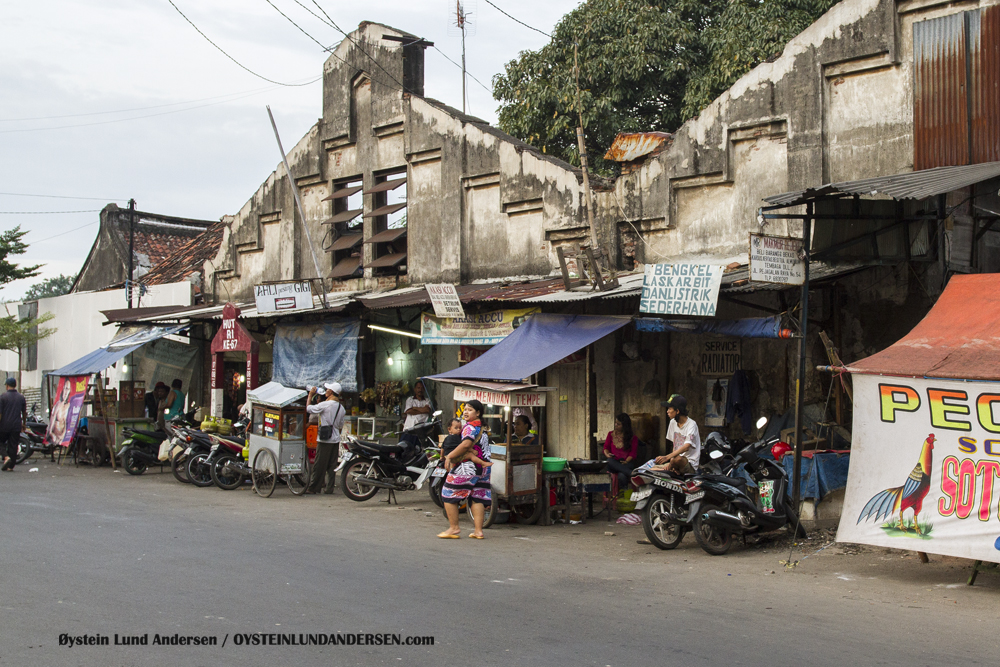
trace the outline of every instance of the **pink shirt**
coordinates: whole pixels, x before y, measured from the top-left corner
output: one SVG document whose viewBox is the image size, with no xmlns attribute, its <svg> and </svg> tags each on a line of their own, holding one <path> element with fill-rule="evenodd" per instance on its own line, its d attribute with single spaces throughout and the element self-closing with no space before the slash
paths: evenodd
<svg viewBox="0 0 1000 667">
<path fill-rule="evenodd" d="M 604 449 L 611 452 L 612 458 L 623 461 L 629 458 L 633 459 L 637 456 L 638 448 L 638 438 L 633 435 L 627 449 L 619 449 L 614 446 L 613 441 L 613 432 L 609 432 L 604 445 Z"/>
</svg>

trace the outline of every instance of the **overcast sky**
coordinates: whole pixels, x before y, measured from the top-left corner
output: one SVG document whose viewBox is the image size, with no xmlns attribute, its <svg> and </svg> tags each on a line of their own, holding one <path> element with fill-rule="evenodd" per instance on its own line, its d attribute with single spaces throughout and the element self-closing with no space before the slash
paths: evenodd
<svg viewBox="0 0 1000 667">
<path fill-rule="evenodd" d="M 298 87 L 274 86 L 246 72 L 212 46 L 165 0 L 37 0 L 26 2 L 5 1 L 0 32 L 0 194 L 0 229 L 28 229 L 29 253 L 14 260 L 22 264 L 44 263 L 41 278 L 78 272 L 95 238 L 99 210 L 107 203 L 136 199 L 139 210 L 210 220 L 238 211 L 280 160 L 264 106 L 270 104 L 286 149 L 295 144 L 321 114 L 321 81 Z M 242 65 L 265 78 L 284 83 L 304 83 L 319 78 L 327 55 L 264 0 L 172 0 L 199 29 Z M 449 24 L 455 0 L 320 0 L 319 5 L 348 33 L 364 20 L 381 22 L 431 40 L 446 55 L 460 63 L 461 37 Z M 485 84 L 522 50 L 540 48 L 548 38 L 512 21 L 483 0 L 465 0 L 475 33 L 467 38 L 467 70 Z M 434 48 L 426 51 L 425 94 L 461 109 L 461 71 Z M 581 0 L 493 0 L 494 4 L 520 20 L 546 32 Z M 292 0 L 270 0 L 304 29 L 325 45 L 337 44 L 343 37 Z M 469 79 L 469 112 L 495 124 L 497 105 L 488 91 Z M 0 290 L 0 299 L 17 299 L 35 279 L 11 283 Z M 22 194 L 98 198 L 93 200 L 29 197 Z M 30 211 L 88 211 L 45 215 L 21 213 Z M 312 0 L 299 1 L 319 14 Z"/>
</svg>

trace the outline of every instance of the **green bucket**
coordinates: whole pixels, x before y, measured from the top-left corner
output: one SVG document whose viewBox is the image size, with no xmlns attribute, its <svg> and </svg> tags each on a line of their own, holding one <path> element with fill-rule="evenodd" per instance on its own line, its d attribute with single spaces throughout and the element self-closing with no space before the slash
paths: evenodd
<svg viewBox="0 0 1000 667">
<path fill-rule="evenodd" d="M 568 459 L 556 457 L 543 457 L 542 468 L 544 472 L 559 472 L 565 469 Z"/>
</svg>

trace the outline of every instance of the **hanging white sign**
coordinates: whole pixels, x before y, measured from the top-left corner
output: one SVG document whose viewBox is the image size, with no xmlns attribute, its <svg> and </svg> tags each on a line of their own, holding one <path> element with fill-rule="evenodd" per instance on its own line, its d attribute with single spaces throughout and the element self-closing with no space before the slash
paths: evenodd
<svg viewBox="0 0 1000 667">
<path fill-rule="evenodd" d="M 1000 395 L 996 384 L 862 375 L 852 376 L 855 394 L 852 450 L 845 500 L 837 537 L 837 541 L 868 544 L 1000 563 L 1000 431 Z"/>
<path fill-rule="evenodd" d="M 644 313 L 681 315 L 715 316 L 719 291 L 724 270 L 722 265 L 687 262 L 679 262 L 670 264 L 660 264 L 646 265 L 639 311 Z"/>
<path fill-rule="evenodd" d="M 441 318 L 464 318 L 465 314 L 463 306 L 454 285 L 449 283 L 441 284 L 426 284 L 425 288 L 431 300 L 434 310 L 435 316 Z"/>
<path fill-rule="evenodd" d="M 802 285 L 805 279 L 805 266 L 802 239 L 771 236 L 750 233 L 749 272 L 751 281 L 783 284 Z"/>
<path fill-rule="evenodd" d="M 313 301 L 311 283 L 307 281 L 297 282 L 265 284 L 255 286 L 255 301 L 258 314 L 281 312 L 288 312 L 313 309 Z"/>
</svg>

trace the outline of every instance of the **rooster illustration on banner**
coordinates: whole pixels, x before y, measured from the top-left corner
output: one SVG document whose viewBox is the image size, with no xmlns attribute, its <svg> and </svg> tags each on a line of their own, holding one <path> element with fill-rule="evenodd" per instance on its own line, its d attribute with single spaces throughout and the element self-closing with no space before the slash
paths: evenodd
<svg viewBox="0 0 1000 667">
<path fill-rule="evenodd" d="M 858 524 L 863 520 L 879 520 L 896 516 L 898 521 L 898 530 L 905 533 L 906 529 L 903 520 L 904 510 L 913 509 L 913 526 L 918 535 L 923 535 L 917 518 L 921 510 L 923 501 L 930 488 L 932 458 L 935 436 L 931 433 L 923 443 L 918 462 L 912 470 L 902 486 L 894 487 L 883 490 L 874 495 L 866 504 L 859 515 Z"/>
</svg>

